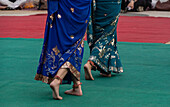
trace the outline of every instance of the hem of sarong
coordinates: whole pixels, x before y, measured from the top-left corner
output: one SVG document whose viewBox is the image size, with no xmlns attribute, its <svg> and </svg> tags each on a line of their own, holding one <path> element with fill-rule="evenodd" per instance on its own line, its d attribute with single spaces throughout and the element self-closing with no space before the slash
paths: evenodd
<svg viewBox="0 0 170 107">
<path fill-rule="evenodd" d="M 79 81 L 80 81 L 80 72 L 68 61 L 66 61 L 61 68 L 68 68 L 75 78 Z"/>
<path fill-rule="evenodd" d="M 96 64 L 94 65 L 98 65 L 96 66 L 101 68 L 99 69 L 101 69 L 105 72 L 108 73 L 110 71 L 114 73 L 123 73 L 123 67 L 116 67 L 112 66 L 108 68 L 109 67 L 107 67 L 103 64 L 102 63 L 99 59 L 94 58 L 94 56 L 89 56 L 92 57 L 88 59 Z M 98 71 L 98 68 L 97 69 Z"/>
<path fill-rule="evenodd" d="M 80 81 L 80 73 L 70 62 L 66 61 L 60 68 L 68 68 L 75 78 L 79 81 Z M 50 84 L 54 79 L 55 78 L 51 78 L 47 76 L 42 75 L 44 74 L 37 74 L 39 73 L 36 74 L 34 79 L 38 81 L 41 81 L 45 83 Z M 64 65 L 64 66 L 63 67 L 63 65 Z M 66 65 L 68 66 L 65 66 Z"/>
<path fill-rule="evenodd" d="M 51 78 L 47 76 L 42 75 L 44 74 L 38 74 L 38 72 L 35 76 L 34 80 L 41 81 L 45 83 L 50 84 L 54 79 L 55 78 Z"/>
</svg>

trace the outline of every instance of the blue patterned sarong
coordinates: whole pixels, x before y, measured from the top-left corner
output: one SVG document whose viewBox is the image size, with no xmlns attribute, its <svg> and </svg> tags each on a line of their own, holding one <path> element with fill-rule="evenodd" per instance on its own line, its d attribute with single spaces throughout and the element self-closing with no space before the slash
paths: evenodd
<svg viewBox="0 0 170 107">
<path fill-rule="evenodd" d="M 35 75 L 35 80 L 40 80 L 46 83 L 50 83 L 53 79 L 57 72 L 60 68 L 65 68 L 65 67 L 69 69 L 69 71 L 64 79 L 63 83 L 71 83 L 71 76 L 77 77 L 75 78 L 80 81 L 80 71 L 84 48 L 84 36 L 89 19 L 90 14 L 90 10 L 91 0 L 47 0 L 48 4 L 48 14 L 47 18 L 46 25 L 44 40 L 42 51 L 39 62 L 39 64 L 36 76 Z"/>
<path fill-rule="evenodd" d="M 110 74 L 111 72 L 118 73 L 123 72 L 122 64 L 121 63 L 117 48 L 117 25 L 120 11 L 121 7 L 121 1 L 119 0 L 93 0 L 93 6 L 91 14 L 91 18 L 89 22 L 88 36 L 87 38 L 90 49 L 90 55 L 89 60 L 93 62 L 97 67 L 97 69 L 101 72 L 106 74 Z"/>
</svg>

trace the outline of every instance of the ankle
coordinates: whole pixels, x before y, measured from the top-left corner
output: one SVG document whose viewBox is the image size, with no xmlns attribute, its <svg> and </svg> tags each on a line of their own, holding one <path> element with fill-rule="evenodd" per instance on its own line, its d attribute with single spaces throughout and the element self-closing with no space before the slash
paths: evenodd
<svg viewBox="0 0 170 107">
<path fill-rule="evenodd" d="M 79 81 L 78 80 L 75 84 L 74 82 L 73 89 L 81 88 L 81 84 L 83 84 Z"/>
<path fill-rule="evenodd" d="M 97 67 L 93 61 L 89 60 L 88 59 L 88 63 L 90 67 L 90 69 L 97 70 Z"/>
</svg>

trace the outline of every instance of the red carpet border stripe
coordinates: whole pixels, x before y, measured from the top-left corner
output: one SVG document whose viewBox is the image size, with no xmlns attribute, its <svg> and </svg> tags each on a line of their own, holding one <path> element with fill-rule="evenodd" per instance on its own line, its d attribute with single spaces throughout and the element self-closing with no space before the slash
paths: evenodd
<svg viewBox="0 0 170 107">
<path fill-rule="evenodd" d="M 169 40 L 170 42 L 170 34 L 169 30 L 170 26 L 170 18 L 161 18 L 149 17 L 129 16 L 120 16 L 119 22 L 118 25 L 118 41 L 125 42 L 137 42 L 156 43 L 167 43 Z M 46 17 L 48 15 L 35 15 L 33 16 L 1 16 L 0 19 L 0 37 L 3 38 L 8 38 L 6 37 L 13 38 L 42 38 L 44 37 L 44 33 Z"/>
</svg>

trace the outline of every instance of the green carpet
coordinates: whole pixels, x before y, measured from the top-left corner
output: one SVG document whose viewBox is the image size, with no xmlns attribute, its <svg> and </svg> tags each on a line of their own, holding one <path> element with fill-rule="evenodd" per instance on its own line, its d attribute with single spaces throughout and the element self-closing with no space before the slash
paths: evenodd
<svg viewBox="0 0 170 107">
<path fill-rule="evenodd" d="M 111 78 L 107 78 L 101 77 L 97 71 L 92 71 L 95 81 L 88 81 L 84 79 L 84 73 L 82 68 L 81 78 L 83 92 L 84 96 L 77 96 L 65 95 L 64 91 L 71 88 L 71 85 L 61 85 L 60 90 L 60 94 L 64 99 L 61 101 L 53 100 L 51 90 L 48 85 L 39 81 L 34 81 L 34 76 L 36 73 L 40 52 L 42 47 L 43 39 L 20 39 L 0 38 L 0 107 L 169 107 L 170 103 L 170 45 L 163 44 L 145 43 L 133 43 L 119 42 L 118 45 L 119 51 L 124 68 L 124 73 L 115 75 L 113 73 Z M 86 41 L 85 44 L 85 51 L 84 55 L 83 64 L 84 65 L 88 59 L 89 55 L 89 50 Z"/>
</svg>

